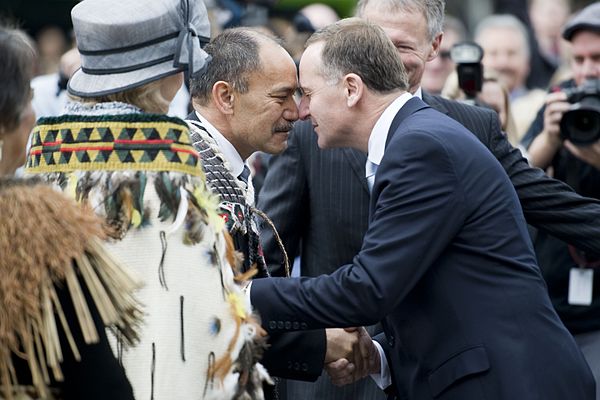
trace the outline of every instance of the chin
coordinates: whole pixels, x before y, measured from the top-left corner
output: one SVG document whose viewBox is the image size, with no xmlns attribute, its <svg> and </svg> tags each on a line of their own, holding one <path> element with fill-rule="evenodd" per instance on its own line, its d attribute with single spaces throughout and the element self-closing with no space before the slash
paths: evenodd
<svg viewBox="0 0 600 400">
<path fill-rule="evenodd" d="M 281 153 L 287 149 L 287 140 L 283 142 L 283 143 L 271 146 L 268 146 L 268 147 L 261 150 L 262 152 L 273 155 L 277 155 Z"/>
<path fill-rule="evenodd" d="M 321 136 L 318 136 L 318 147 L 321 149 L 327 149 L 335 147 L 336 146 L 332 146 L 326 139 Z"/>
</svg>

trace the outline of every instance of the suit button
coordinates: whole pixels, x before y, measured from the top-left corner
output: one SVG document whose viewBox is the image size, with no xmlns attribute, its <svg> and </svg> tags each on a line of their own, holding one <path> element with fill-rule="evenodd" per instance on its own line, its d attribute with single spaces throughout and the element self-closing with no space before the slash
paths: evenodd
<svg viewBox="0 0 600 400">
<path fill-rule="evenodd" d="M 307 328 L 307 324 L 304 322 L 302 322 L 300 326 L 301 326 L 301 329 L 306 330 Z"/>
<path fill-rule="evenodd" d="M 277 324 L 277 328 L 281 330 L 284 328 L 284 322 L 282 321 L 278 321 Z"/>
<path fill-rule="evenodd" d="M 395 339 L 393 335 L 389 335 L 391 336 L 388 336 L 388 344 L 390 347 L 394 347 L 395 341 Z"/>
<path fill-rule="evenodd" d="M 306 363 L 302 363 L 301 366 L 302 366 L 302 370 L 303 372 L 307 372 L 308 370 L 308 365 Z"/>
<path fill-rule="evenodd" d="M 290 330 L 292 325 L 290 321 L 286 321 L 285 324 L 285 328 L 286 330 Z"/>
<path fill-rule="evenodd" d="M 269 324 L 269 329 L 274 329 L 278 326 L 277 325 L 276 321 L 270 321 Z"/>
<path fill-rule="evenodd" d="M 294 330 L 298 330 L 300 326 L 299 322 L 295 321 L 294 323 L 293 321 L 293 326 Z"/>
</svg>

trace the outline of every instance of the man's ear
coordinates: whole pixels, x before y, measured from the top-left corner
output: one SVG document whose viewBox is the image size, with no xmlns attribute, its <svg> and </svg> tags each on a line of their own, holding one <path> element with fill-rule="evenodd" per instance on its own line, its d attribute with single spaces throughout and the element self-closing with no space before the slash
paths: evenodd
<svg viewBox="0 0 600 400">
<path fill-rule="evenodd" d="M 352 107 L 357 104 L 360 99 L 362 98 L 364 89 L 364 84 L 362 80 L 358 75 L 353 73 L 349 73 L 342 78 L 343 82 L 344 92 L 346 99 L 348 107 Z"/>
<path fill-rule="evenodd" d="M 212 92 L 212 96 L 213 102 L 218 110 L 223 114 L 232 114 L 234 107 L 234 101 L 235 97 L 233 88 L 228 82 L 222 81 L 218 81 L 213 85 Z"/>
<path fill-rule="evenodd" d="M 433 40 L 431 44 L 431 50 L 427 59 L 427 61 L 430 61 L 437 57 L 440 50 L 441 43 L 443 39 L 443 32 L 439 32 Z"/>
</svg>

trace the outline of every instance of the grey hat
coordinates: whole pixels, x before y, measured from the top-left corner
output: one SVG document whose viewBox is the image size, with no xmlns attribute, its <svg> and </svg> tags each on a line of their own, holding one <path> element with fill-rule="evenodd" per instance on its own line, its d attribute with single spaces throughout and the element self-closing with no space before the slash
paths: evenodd
<svg viewBox="0 0 600 400">
<path fill-rule="evenodd" d="M 81 68 L 71 78 L 68 83 L 68 92 L 79 97 L 94 97 L 107 95 L 137 87 L 187 69 L 192 74 L 202 72 L 211 58 L 200 46 L 208 42 L 210 37 L 210 28 L 206 8 L 201 0 L 84 0 L 72 9 L 71 15 L 78 48 L 81 55 Z"/>
<path fill-rule="evenodd" d="M 570 41 L 575 33 L 580 30 L 584 30 L 600 32 L 600 3 L 597 2 L 586 7 L 567 22 L 567 23 L 563 29 L 562 35 L 564 39 Z"/>
</svg>

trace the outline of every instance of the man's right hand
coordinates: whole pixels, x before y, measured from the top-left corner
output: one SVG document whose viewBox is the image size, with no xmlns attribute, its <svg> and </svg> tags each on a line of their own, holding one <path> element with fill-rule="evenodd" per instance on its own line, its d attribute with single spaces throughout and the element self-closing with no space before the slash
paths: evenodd
<svg viewBox="0 0 600 400">
<path fill-rule="evenodd" d="M 561 91 L 557 91 L 548 94 L 546 98 L 546 107 L 544 113 L 544 128 L 531 144 L 528 150 L 529 154 L 529 158 L 532 165 L 541 168 L 545 168 L 549 166 L 554 156 L 562 145 L 562 139 L 560 135 L 560 122 L 564 114 L 572 106 L 567 101 L 567 97 L 565 93 Z"/>
<path fill-rule="evenodd" d="M 356 381 L 374 373 L 380 373 L 381 362 L 379 353 L 366 329 L 362 327 L 360 328 L 346 328 L 346 331 L 355 332 L 358 337 L 353 349 L 353 359 L 346 358 L 342 358 L 326 364 L 325 368 L 333 384 L 340 386 L 346 385 Z"/>
<path fill-rule="evenodd" d="M 326 329 L 327 349 L 326 348 L 325 364 L 344 358 L 352 362 L 354 361 L 354 352 L 357 347 L 359 336 L 355 328 L 342 329 L 340 328 L 333 328 L 329 329 Z"/>
</svg>

